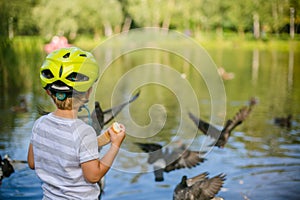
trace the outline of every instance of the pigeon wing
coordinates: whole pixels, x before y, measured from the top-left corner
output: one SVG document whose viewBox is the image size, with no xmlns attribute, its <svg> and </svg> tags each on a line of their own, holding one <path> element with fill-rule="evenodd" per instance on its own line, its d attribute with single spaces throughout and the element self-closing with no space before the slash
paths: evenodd
<svg viewBox="0 0 300 200">
<path fill-rule="evenodd" d="M 190 187 L 194 185 L 194 184 L 198 182 L 202 182 L 207 179 L 208 175 L 208 172 L 203 172 L 205 173 L 202 173 L 198 175 L 193 177 L 186 180 L 187 186 Z"/>
<path fill-rule="evenodd" d="M 104 125 L 108 124 L 110 121 L 114 119 L 114 117 L 118 115 L 124 107 L 134 101 L 139 97 L 140 93 L 140 91 L 138 91 L 130 100 L 114 107 L 106 110 L 102 113 L 104 113 Z"/>
<path fill-rule="evenodd" d="M 168 155 L 164 154 L 165 159 L 167 162 L 167 166 L 165 167 L 165 171 L 168 172 L 178 169 L 185 168 L 191 168 L 195 167 L 200 164 L 200 163 L 205 161 L 205 159 L 200 157 L 200 152 L 198 151 L 191 151 L 187 149 L 186 149 L 182 151 L 182 149 L 176 149 L 178 150 L 174 150 L 171 154 Z"/>
<path fill-rule="evenodd" d="M 91 115 L 92 121 L 92 125 L 94 129 L 95 129 L 97 133 L 100 133 L 104 126 L 104 116 L 103 111 L 101 107 L 99 102 L 97 100 L 95 103 L 95 108 L 92 113 Z"/>
<path fill-rule="evenodd" d="M 139 146 L 143 151 L 149 153 L 149 152 L 153 152 L 159 150 L 163 149 L 162 148 L 162 145 L 154 143 L 142 143 L 136 142 L 135 144 Z"/>
<path fill-rule="evenodd" d="M 252 108 L 250 107 L 242 107 L 235 115 L 231 120 L 228 120 L 223 130 L 222 131 L 222 132 L 226 132 L 230 133 L 230 132 L 244 121 L 248 116 L 252 110 Z"/>
<path fill-rule="evenodd" d="M 190 118 L 197 126 L 199 130 L 201 130 L 204 134 L 209 136 L 215 139 L 218 139 L 220 135 L 221 131 L 219 130 L 214 126 L 197 117 L 190 112 L 188 113 Z"/>
<path fill-rule="evenodd" d="M 163 147 L 159 144 L 153 143 L 134 143 L 137 145 L 141 148 L 144 152 L 149 153 L 148 162 L 149 164 L 153 164 L 156 161 L 160 159 L 163 159 L 162 148 Z"/>
<path fill-rule="evenodd" d="M 191 189 L 195 194 L 199 189 L 201 190 L 201 194 L 199 199 L 208 199 L 212 198 L 219 192 L 223 185 L 225 180 L 225 176 L 224 174 L 220 174 L 212 178 L 206 178 L 205 180 L 197 182 L 192 187 L 191 185 Z"/>
</svg>

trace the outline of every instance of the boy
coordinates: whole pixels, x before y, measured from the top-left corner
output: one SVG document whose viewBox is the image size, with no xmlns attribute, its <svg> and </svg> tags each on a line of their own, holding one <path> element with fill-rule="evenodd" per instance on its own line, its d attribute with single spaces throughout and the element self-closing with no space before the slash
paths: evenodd
<svg viewBox="0 0 300 200">
<path fill-rule="evenodd" d="M 97 183 L 107 172 L 110 168 L 119 150 L 121 144 L 125 137 L 125 127 L 121 125 L 122 131 L 116 134 L 110 129 L 111 145 L 107 153 L 100 160 L 99 158 L 96 131 L 77 117 L 78 111 L 80 107 L 87 103 L 92 89 L 92 85 L 97 81 L 99 74 L 99 68 L 92 54 L 75 47 L 69 47 L 54 51 L 48 55 L 40 70 L 40 75 L 42 86 L 55 103 L 57 108 L 54 112 L 39 118 L 35 123 L 32 130 L 32 135 L 28 151 L 28 164 L 31 169 L 35 169 L 37 176 L 43 181 L 43 199 L 98 199 L 100 191 Z"/>
</svg>

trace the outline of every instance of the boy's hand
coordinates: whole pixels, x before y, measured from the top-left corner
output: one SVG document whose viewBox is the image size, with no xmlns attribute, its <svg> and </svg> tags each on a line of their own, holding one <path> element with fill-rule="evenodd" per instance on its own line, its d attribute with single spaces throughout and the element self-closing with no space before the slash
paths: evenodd
<svg viewBox="0 0 300 200">
<path fill-rule="evenodd" d="M 111 142 L 112 144 L 118 146 L 116 147 L 120 147 L 126 135 L 125 132 L 125 126 L 123 124 L 119 124 L 121 128 L 121 131 L 117 133 L 116 133 L 111 129 L 109 129 L 109 131 Z"/>
</svg>

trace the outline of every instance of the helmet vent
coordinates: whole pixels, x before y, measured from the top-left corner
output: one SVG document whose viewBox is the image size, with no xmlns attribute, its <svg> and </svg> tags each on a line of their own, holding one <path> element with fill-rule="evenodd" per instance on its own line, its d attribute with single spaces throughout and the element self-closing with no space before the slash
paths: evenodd
<svg viewBox="0 0 300 200">
<path fill-rule="evenodd" d="M 60 69 L 59 73 L 59 77 L 61 77 L 63 72 L 63 66 L 61 66 Z"/>
<path fill-rule="evenodd" d="M 87 57 L 87 55 L 85 54 L 80 54 L 79 56 L 83 57 Z"/>
<path fill-rule="evenodd" d="M 49 69 L 45 69 L 47 70 L 44 70 L 41 72 L 42 76 L 48 79 L 54 78 L 54 76 L 50 70 Z"/>
<path fill-rule="evenodd" d="M 88 81 L 89 79 L 89 77 L 80 73 L 72 72 L 71 74 L 66 77 L 66 79 L 67 79 L 73 82 L 81 82 Z"/>
<path fill-rule="evenodd" d="M 67 53 L 62 57 L 65 58 L 69 58 L 70 54 L 71 53 Z"/>
</svg>

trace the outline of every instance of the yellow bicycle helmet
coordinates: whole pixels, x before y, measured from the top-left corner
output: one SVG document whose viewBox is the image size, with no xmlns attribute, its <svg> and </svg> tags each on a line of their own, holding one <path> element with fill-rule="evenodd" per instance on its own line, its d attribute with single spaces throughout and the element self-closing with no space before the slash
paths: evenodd
<svg viewBox="0 0 300 200">
<path fill-rule="evenodd" d="M 99 67 L 95 59 L 91 53 L 84 51 L 79 48 L 75 47 L 70 47 L 66 48 L 62 48 L 54 51 L 49 54 L 40 69 L 40 76 L 42 87 L 47 90 L 50 90 L 52 93 L 57 94 L 55 93 L 66 94 L 63 96 L 71 96 L 73 92 L 86 92 L 94 83 L 98 79 L 99 73 Z"/>
</svg>

